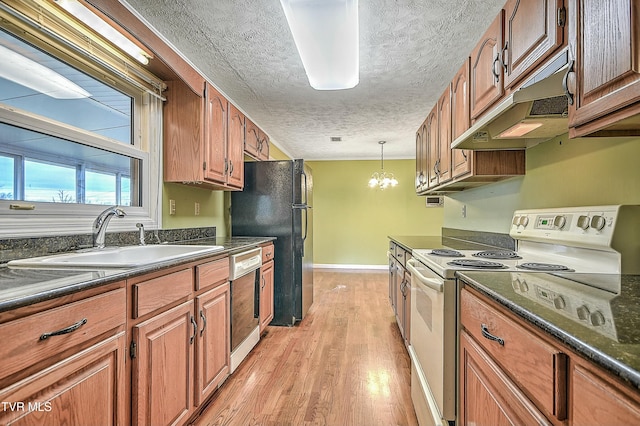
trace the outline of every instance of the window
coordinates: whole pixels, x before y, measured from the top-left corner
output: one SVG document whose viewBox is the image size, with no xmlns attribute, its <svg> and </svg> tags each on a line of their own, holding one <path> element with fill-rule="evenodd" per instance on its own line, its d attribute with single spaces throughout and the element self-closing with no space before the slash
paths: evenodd
<svg viewBox="0 0 640 426">
<path fill-rule="evenodd" d="M 150 229 L 157 228 L 160 173 L 150 174 L 151 170 L 159 170 L 160 157 L 161 99 L 157 94 L 163 84 L 143 69 L 137 70 L 136 78 L 118 70 L 136 69 L 141 66 L 126 61 L 120 65 L 121 56 L 111 57 L 96 48 L 102 41 L 87 32 L 83 37 L 76 37 L 82 26 L 57 21 L 56 34 L 49 28 L 41 29 L 28 17 L 50 12 L 52 21 L 57 16 L 51 5 L 29 9 L 29 1 L 15 7 L 23 7 L 22 14 L 8 14 L 0 8 L 0 108 L 0 234 L 12 236 L 48 235 L 90 232 L 90 225 L 99 212 L 109 205 L 122 205 L 127 213 L 126 221 L 114 221 L 110 228 L 126 230 L 135 229 L 131 222 L 142 222 Z M 81 41 L 89 38 L 91 46 L 90 54 L 80 46 L 69 47 L 74 36 Z M 21 31 L 26 25 L 30 31 Z"/>
</svg>

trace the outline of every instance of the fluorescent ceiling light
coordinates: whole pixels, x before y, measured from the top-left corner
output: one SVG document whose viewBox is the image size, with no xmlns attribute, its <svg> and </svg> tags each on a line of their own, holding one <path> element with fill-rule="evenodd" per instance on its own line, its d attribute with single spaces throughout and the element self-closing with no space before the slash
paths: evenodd
<svg viewBox="0 0 640 426">
<path fill-rule="evenodd" d="M 498 138 L 507 138 L 524 136 L 526 134 L 538 128 L 543 125 L 543 123 L 537 122 L 520 122 L 499 134 Z"/>
<path fill-rule="evenodd" d="M 2 65 L 0 65 L 0 76 L 16 83 L 54 98 L 61 99 L 77 99 L 90 97 L 91 94 L 71 81 L 47 67 L 5 47 L 0 45 L 0 57 L 2 57 Z"/>
<path fill-rule="evenodd" d="M 122 50 L 144 65 L 149 64 L 149 58 L 153 56 L 140 46 L 124 35 L 110 23 L 107 22 L 79 1 L 75 0 L 54 0 L 57 4 L 79 20 L 114 44 Z"/>
<path fill-rule="evenodd" d="M 359 41 L 358 18 L 358 0 L 280 0 L 296 45 L 311 86 L 317 90 L 336 90 L 354 88 L 359 82 Z"/>
</svg>

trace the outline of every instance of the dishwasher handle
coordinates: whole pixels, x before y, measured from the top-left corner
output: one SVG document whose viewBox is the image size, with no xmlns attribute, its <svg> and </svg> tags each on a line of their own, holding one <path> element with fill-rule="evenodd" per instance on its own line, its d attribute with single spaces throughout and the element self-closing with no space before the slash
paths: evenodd
<svg viewBox="0 0 640 426">
<path fill-rule="evenodd" d="M 416 267 L 416 259 L 411 259 L 407 261 L 406 265 L 412 275 L 412 278 L 416 278 L 424 285 L 438 292 L 443 292 L 444 288 L 444 281 L 440 278 L 433 278 L 425 277 Z"/>
</svg>

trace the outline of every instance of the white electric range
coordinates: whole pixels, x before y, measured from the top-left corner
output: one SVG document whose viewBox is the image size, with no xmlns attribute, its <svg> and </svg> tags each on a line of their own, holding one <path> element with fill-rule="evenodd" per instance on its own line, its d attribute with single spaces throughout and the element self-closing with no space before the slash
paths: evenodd
<svg viewBox="0 0 640 426">
<path fill-rule="evenodd" d="M 558 306 L 568 314 L 593 322 L 606 324 L 606 307 L 595 309 L 595 302 L 573 301 L 566 290 L 549 288 L 549 278 L 545 287 L 534 284 L 535 280 L 520 280 L 519 275 L 524 272 L 544 273 L 546 277 L 561 277 L 577 283 L 587 282 L 591 286 L 615 294 L 620 288 L 620 274 L 640 274 L 640 206 L 595 206 L 553 209 L 521 210 L 514 212 L 509 234 L 515 241 L 516 251 L 493 249 L 485 250 L 417 249 L 412 251 L 413 258 L 406 264 L 412 274 L 411 299 L 411 331 L 409 352 L 412 360 L 411 393 L 419 423 L 441 425 L 456 422 L 457 316 L 459 289 L 455 276 L 457 271 L 470 270 L 502 271 L 512 273 L 514 286 L 522 294 Z M 612 333 L 603 329 L 603 333 Z"/>
</svg>

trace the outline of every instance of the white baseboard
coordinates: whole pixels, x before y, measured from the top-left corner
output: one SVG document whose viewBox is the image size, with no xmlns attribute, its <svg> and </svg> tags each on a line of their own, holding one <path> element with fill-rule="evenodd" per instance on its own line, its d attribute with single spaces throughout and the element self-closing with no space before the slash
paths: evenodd
<svg viewBox="0 0 640 426">
<path fill-rule="evenodd" d="M 363 270 L 388 270 L 389 266 L 387 265 L 360 265 L 338 264 L 314 264 L 313 267 L 315 269 L 347 269 L 354 270 L 352 269 Z"/>
</svg>

